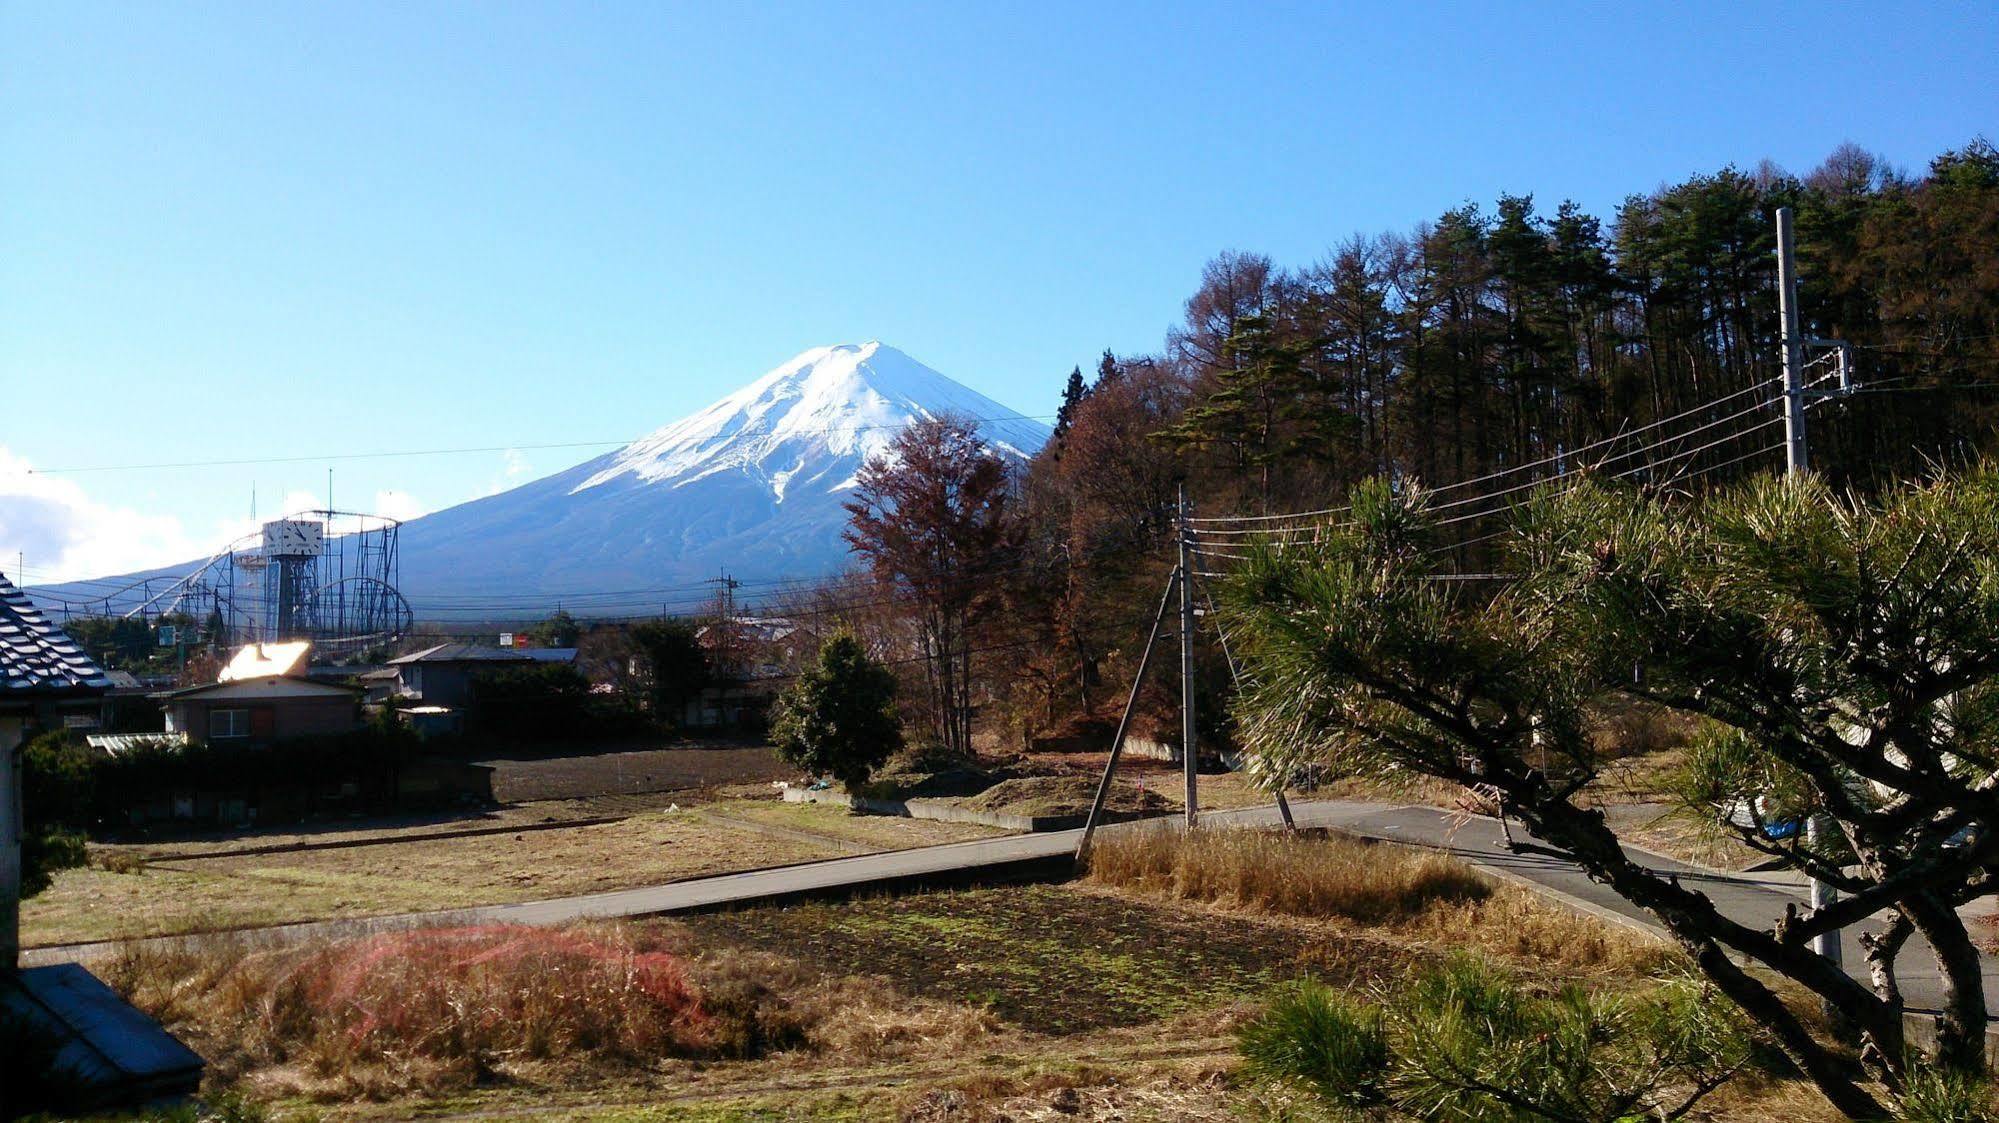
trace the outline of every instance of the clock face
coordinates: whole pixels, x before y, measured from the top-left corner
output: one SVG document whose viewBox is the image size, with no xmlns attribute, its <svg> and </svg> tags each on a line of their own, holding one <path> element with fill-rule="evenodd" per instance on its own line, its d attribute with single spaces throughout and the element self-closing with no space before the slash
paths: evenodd
<svg viewBox="0 0 1999 1123">
<path fill-rule="evenodd" d="M 310 555 L 321 552 L 324 539 L 324 528 L 322 523 L 300 520 L 281 520 L 264 525 L 264 550 L 267 555 L 288 556 Z"/>
</svg>

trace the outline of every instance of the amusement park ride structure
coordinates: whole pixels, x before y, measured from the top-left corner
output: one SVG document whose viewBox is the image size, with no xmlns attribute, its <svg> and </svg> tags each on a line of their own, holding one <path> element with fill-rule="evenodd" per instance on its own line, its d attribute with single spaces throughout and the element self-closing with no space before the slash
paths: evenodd
<svg viewBox="0 0 1999 1123">
<path fill-rule="evenodd" d="M 105 599 L 105 613 L 155 622 L 168 617 L 192 620 L 209 641 L 223 646 L 307 639 L 323 652 L 351 651 L 391 641 L 410 630 L 412 608 L 397 588 L 399 520 L 371 514 L 321 509 L 276 519 L 229 545 L 183 576 L 141 582 L 125 596 Z"/>
</svg>

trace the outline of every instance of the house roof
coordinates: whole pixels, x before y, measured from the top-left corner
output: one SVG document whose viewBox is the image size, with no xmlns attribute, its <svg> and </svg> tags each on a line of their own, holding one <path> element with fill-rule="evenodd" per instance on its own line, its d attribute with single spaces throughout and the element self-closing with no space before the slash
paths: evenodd
<svg viewBox="0 0 1999 1123">
<path fill-rule="evenodd" d="M 491 645 L 457 642 L 441 644 L 389 660 L 389 665 L 398 666 L 419 663 L 465 662 L 527 662 L 529 658 L 523 651 Z"/>
<path fill-rule="evenodd" d="M 438 645 L 389 660 L 390 667 L 421 663 L 480 662 L 510 663 L 521 662 L 568 662 L 574 659 L 577 650 L 573 648 L 512 648 L 470 643 L 457 642 Z"/>
<path fill-rule="evenodd" d="M 249 644 L 239 649 L 217 676 L 219 683 L 263 677 L 293 675 L 304 671 L 311 645 L 308 640 Z"/>
<path fill-rule="evenodd" d="M 33 1034 L 55 1048 L 54 1068 L 74 1076 L 89 1101 L 103 1107 L 135 1105 L 192 1094 L 199 1086 L 205 1062 L 144 1013 L 131 1006 L 79 964 L 65 963 L 30 968 L 0 976 L 0 1010 L 25 1020 Z"/>
<path fill-rule="evenodd" d="M 192 686 L 156 694 L 154 698 L 174 700 L 203 696 L 224 699 L 256 699 L 352 696 L 363 693 L 361 688 L 291 676 L 271 676 Z"/>
<path fill-rule="evenodd" d="M 0 699 L 34 694 L 100 692 L 111 685 L 105 673 L 73 640 L 47 620 L 46 616 L 15 586 L 0 574 Z"/>
</svg>

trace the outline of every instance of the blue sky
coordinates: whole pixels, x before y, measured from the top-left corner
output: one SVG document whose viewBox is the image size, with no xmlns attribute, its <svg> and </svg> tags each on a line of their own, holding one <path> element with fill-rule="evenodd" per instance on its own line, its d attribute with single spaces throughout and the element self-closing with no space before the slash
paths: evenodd
<svg viewBox="0 0 1999 1123">
<path fill-rule="evenodd" d="M 25 476 L 35 469 L 472 446 L 518 451 L 337 462 L 339 504 L 413 513 L 474 497 L 595 454 L 525 445 L 626 439 L 686 414 L 810 345 L 880 338 L 1023 413 L 1052 413 L 1064 374 L 1103 350 L 1155 350 L 1210 255 L 1234 247 L 1305 264 L 1351 233 L 1406 229 L 1460 202 L 1530 191 L 1548 208 L 1568 197 L 1607 217 L 1624 194 L 1765 156 L 1800 172 L 1849 139 L 1911 168 L 1980 134 L 1999 139 L 1999 9 L 1990 4 L 1394 5 L 1372 6 L 525 4 L 22 4 L 4 0 L 0 19 L 0 571 L 71 577 L 180 559 L 245 527 L 253 484 L 268 516 L 292 493 L 324 494 L 327 462 Z"/>
</svg>

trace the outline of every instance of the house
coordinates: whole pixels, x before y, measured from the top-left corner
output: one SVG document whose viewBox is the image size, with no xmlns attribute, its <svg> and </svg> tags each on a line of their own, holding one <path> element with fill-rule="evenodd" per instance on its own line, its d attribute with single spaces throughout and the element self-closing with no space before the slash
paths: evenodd
<svg viewBox="0 0 1999 1123">
<path fill-rule="evenodd" d="M 156 695 L 166 714 L 166 733 L 184 735 L 191 743 L 215 745 L 261 745 L 292 738 L 346 733 L 363 726 L 362 689 L 287 675 L 278 675 L 194 686 Z"/>
<path fill-rule="evenodd" d="M 0 1011 L 50 1046 L 54 1062 L 74 1084 L 74 1108 L 118 1108 L 192 1094 L 199 1086 L 204 1062 L 152 1019 L 129 1005 L 80 965 L 68 964 L 22 969 L 18 967 L 22 816 L 18 749 L 27 738 L 44 729 L 65 727 L 64 716 L 82 701 L 86 713 L 111 683 L 106 674 L 4 577 L 0 575 Z"/>
<path fill-rule="evenodd" d="M 576 648 L 520 648 L 454 642 L 437 645 L 389 660 L 387 665 L 397 672 L 396 696 L 422 702 L 426 706 L 441 706 L 461 711 L 471 699 L 473 678 L 484 672 L 539 663 L 574 664 Z"/>
<path fill-rule="evenodd" d="M 248 644 L 237 651 L 217 675 L 217 682 L 229 682 L 278 676 L 305 677 L 308 673 L 311 645 L 308 640 Z"/>
<path fill-rule="evenodd" d="M 18 899 L 21 887 L 20 840 L 22 831 L 18 767 L 19 747 L 41 731 L 65 727 L 65 717 L 76 711 L 95 713 L 98 699 L 109 686 L 108 676 L 66 634 L 54 627 L 19 589 L 0 575 L 0 970 L 12 971 L 18 949 Z"/>
</svg>

